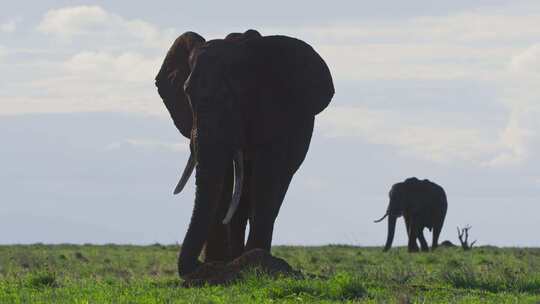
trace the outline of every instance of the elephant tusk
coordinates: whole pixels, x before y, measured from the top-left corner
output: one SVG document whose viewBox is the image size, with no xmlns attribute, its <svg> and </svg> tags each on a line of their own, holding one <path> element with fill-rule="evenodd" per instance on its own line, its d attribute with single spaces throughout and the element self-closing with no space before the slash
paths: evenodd
<svg viewBox="0 0 540 304">
<path fill-rule="evenodd" d="M 181 192 L 185 186 L 191 175 L 197 163 L 193 155 L 194 154 L 190 154 L 188 161 L 181 177 L 173 193 L 175 195 Z"/>
<path fill-rule="evenodd" d="M 376 223 L 380 222 L 389 215 L 388 214 L 387 212 L 383 217 L 378 220 L 373 221 Z"/>
<path fill-rule="evenodd" d="M 235 154 L 234 159 L 234 173 L 235 177 L 234 182 L 234 189 L 230 206 L 226 215 L 223 221 L 223 224 L 228 224 L 231 220 L 235 213 L 238 208 L 240 201 L 242 193 L 243 182 L 244 178 L 244 161 L 243 152 L 240 150 Z"/>
</svg>

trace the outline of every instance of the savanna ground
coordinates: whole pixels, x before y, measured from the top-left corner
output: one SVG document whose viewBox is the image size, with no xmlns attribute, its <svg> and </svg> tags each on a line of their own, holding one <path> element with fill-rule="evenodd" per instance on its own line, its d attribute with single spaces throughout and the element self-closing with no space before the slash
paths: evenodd
<svg viewBox="0 0 540 304">
<path fill-rule="evenodd" d="M 164 246 L 156 244 L 151 246 L 95 245 L 26 245 L 0 246 L 0 303 L 334 303 L 338 302 L 359 303 L 540 303 L 540 249 L 479 247 L 467 252 L 459 248 L 442 248 L 434 253 L 408 254 L 404 248 L 393 249 L 387 253 L 382 253 L 380 248 L 342 246 L 300 247 L 276 246 L 273 250 L 274 255 L 284 258 L 295 268 L 318 276 L 302 280 L 290 278 L 271 279 L 258 274 L 254 270 L 248 273 L 245 280 L 227 287 L 182 288 L 176 273 L 177 246 Z"/>
</svg>

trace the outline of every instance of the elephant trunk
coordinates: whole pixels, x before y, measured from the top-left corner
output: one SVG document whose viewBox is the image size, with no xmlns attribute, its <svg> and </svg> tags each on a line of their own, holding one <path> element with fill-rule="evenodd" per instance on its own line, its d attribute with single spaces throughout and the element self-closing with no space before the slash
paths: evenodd
<svg viewBox="0 0 540 304">
<path fill-rule="evenodd" d="M 388 251 L 391 248 L 394 237 L 395 230 L 397 217 L 391 214 L 388 217 L 388 232 L 386 244 L 385 243 L 384 251 Z"/>
<path fill-rule="evenodd" d="M 374 221 L 374 223 L 378 223 L 380 222 L 387 217 L 389 213 L 388 214 L 388 210 L 380 219 Z"/>
<path fill-rule="evenodd" d="M 222 153 L 215 155 L 217 151 L 222 151 L 223 147 L 200 147 L 197 156 L 198 161 L 196 171 L 196 194 L 194 208 L 188 230 L 183 241 L 178 263 L 178 270 L 181 277 L 194 271 L 199 265 L 198 258 L 207 239 L 211 223 L 214 217 L 218 200 L 220 199 L 224 181 L 225 172 L 231 160 L 227 153 Z"/>
</svg>

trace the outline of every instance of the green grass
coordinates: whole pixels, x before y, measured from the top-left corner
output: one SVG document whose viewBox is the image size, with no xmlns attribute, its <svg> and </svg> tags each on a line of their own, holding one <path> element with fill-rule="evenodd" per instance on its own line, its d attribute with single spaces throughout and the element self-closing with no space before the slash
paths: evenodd
<svg viewBox="0 0 540 304">
<path fill-rule="evenodd" d="M 420 254 L 409 254 L 402 247 L 383 254 L 379 248 L 366 248 L 346 246 L 302 247 L 277 246 L 273 250 L 273 254 L 286 259 L 293 267 L 317 276 L 303 280 L 288 278 L 272 279 L 260 276 L 254 272 L 248 274 L 245 280 L 228 287 L 181 288 L 176 272 L 177 246 L 163 246 L 158 244 L 150 246 L 38 245 L 0 246 L 0 303 L 342 303 L 540 303 L 540 249 L 478 247 L 471 251 L 465 252 L 458 248 L 441 249 L 434 253 Z"/>
</svg>

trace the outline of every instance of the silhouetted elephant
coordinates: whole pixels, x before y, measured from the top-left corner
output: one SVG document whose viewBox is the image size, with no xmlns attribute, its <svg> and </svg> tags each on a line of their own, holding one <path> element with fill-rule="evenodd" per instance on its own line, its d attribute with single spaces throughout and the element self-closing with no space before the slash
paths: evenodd
<svg viewBox="0 0 540 304">
<path fill-rule="evenodd" d="M 227 38 L 208 41 L 194 32 L 186 32 L 177 38 L 168 52 L 156 79 L 158 90 L 176 126 L 184 136 L 190 138 L 191 155 L 174 194 L 181 191 L 192 172 L 196 167 L 196 195 L 191 221 L 183 242 L 178 264 L 179 274 L 183 276 L 194 271 L 200 263 L 198 259 L 204 245 L 206 261 L 230 260 L 253 248 L 270 250 L 274 224 L 291 179 L 305 158 L 311 140 L 315 115 L 327 107 L 333 96 L 334 90 L 331 74 L 324 60 L 304 41 L 284 36 L 262 36 L 256 31 L 250 30 L 242 34 L 232 33 Z M 243 244 L 248 218 L 250 227 L 247 243 Z"/>
<path fill-rule="evenodd" d="M 408 248 L 409 252 L 418 252 L 417 237 L 421 245 L 422 251 L 430 251 L 423 234 L 423 229 L 426 228 L 433 231 L 433 235 L 432 250 L 436 248 L 447 210 L 447 199 L 444 189 L 440 186 L 426 179 L 421 181 L 413 177 L 407 179 L 403 182 L 397 183 L 393 185 L 389 193 L 390 202 L 385 215 L 380 219 L 374 222 L 379 222 L 388 216 L 388 233 L 384 251 L 390 250 L 393 241 L 397 217 L 404 216 L 406 226 L 409 239 L 408 244 Z"/>
</svg>

